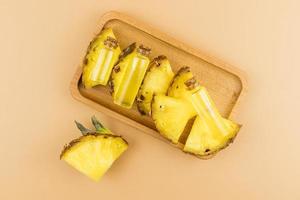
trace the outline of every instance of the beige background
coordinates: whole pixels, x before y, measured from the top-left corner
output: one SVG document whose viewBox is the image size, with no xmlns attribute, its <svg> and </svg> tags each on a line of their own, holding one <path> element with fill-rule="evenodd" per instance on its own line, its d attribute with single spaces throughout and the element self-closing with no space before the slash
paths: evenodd
<svg viewBox="0 0 300 200">
<path fill-rule="evenodd" d="M 300 4 L 291 0 L 248 0 L 196 1 L 186 0 L 179 3 L 172 1 L 144 1 L 140 0 L 122 1 L 114 0 L 106 1 L 36 1 L 32 0 L 22 1 L 0 0 L 1 89 L 0 108 L 1 137 L 0 152 L 2 156 L 0 163 L 0 199 L 81 199 L 224 199 L 300 199 L 299 116 L 300 112 L 299 77 L 300 16 L 299 11 Z M 97 24 L 102 14 L 110 10 L 117 10 L 133 16 L 194 47 L 202 50 L 239 68 L 248 73 L 249 91 L 241 105 L 238 119 L 244 126 L 234 144 L 211 160 L 203 161 L 184 154 L 172 147 L 156 139 L 97 112 L 72 98 L 69 91 L 69 83 L 83 56 L 88 43 L 97 30 Z M 86 124 L 94 113 L 113 131 L 126 137 L 130 143 L 130 148 L 105 176 L 101 182 L 95 183 L 75 171 L 58 158 L 62 145 L 80 135 L 73 123 L 74 118 Z"/>
</svg>

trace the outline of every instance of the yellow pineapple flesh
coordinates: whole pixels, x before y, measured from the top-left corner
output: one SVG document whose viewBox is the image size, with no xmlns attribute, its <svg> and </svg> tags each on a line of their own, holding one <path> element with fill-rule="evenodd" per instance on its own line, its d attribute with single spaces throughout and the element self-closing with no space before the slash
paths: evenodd
<svg viewBox="0 0 300 200">
<path fill-rule="evenodd" d="M 178 143 L 179 138 L 184 130 L 187 123 L 195 114 L 194 109 L 187 104 L 184 100 L 163 95 L 156 95 L 153 97 L 152 108 L 152 119 L 153 119 L 157 129 L 162 135 L 174 143 Z"/>
</svg>

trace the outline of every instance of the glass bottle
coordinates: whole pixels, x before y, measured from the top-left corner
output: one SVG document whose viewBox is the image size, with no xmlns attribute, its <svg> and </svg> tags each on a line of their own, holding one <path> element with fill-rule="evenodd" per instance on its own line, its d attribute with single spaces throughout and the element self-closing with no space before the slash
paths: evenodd
<svg viewBox="0 0 300 200">
<path fill-rule="evenodd" d="M 128 55 L 132 57 L 126 62 L 128 62 L 124 72 L 124 74 L 121 81 L 117 91 L 115 91 L 114 98 L 114 103 L 127 108 L 131 108 L 133 104 L 144 77 L 146 73 L 149 63 L 150 62 L 148 56 L 150 52 L 150 49 L 141 45 L 133 52 L 133 55 Z"/>
</svg>

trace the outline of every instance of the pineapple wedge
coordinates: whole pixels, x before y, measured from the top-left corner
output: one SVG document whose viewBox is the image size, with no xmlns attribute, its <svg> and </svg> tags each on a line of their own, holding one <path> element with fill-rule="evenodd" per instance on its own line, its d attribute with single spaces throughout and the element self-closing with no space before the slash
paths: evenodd
<svg viewBox="0 0 300 200">
<path fill-rule="evenodd" d="M 191 95 L 191 102 L 193 106 L 197 112 L 197 117 L 194 123 L 183 150 L 186 152 L 192 153 L 203 157 L 211 155 L 216 153 L 230 144 L 233 140 L 237 134 L 241 126 L 233 122 L 222 117 L 219 113 L 217 109 L 209 95 L 207 91 L 204 87 L 200 86 L 197 92 Z"/>
<path fill-rule="evenodd" d="M 115 94 L 115 91 L 117 91 L 121 83 L 121 81 L 124 75 L 125 68 L 127 68 L 127 64 L 130 57 L 127 55 L 130 55 L 136 48 L 136 43 L 133 43 L 130 45 L 122 51 L 119 57 L 119 59 L 115 66 L 113 68 L 109 82 L 110 93 L 111 93 L 114 98 Z"/>
<path fill-rule="evenodd" d="M 111 28 L 107 28 L 100 32 L 93 40 L 90 44 L 83 62 L 83 70 L 82 81 L 85 87 L 89 88 L 93 87 L 97 85 L 106 85 L 109 79 L 112 69 L 114 65 L 118 60 L 121 50 L 119 46 L 115 36 Z"/>
<path fill-rule="evenodd" d="M 117 65 L 115 66 L 111 77 L 111 81 L 110 85 L 114 102 L 116 104 L 129 109 L 131 108 L 133 104 L 148 68 L 149 62 L 150 62 L 148 56 L 150 53 L 151 49 L 147 48 L 142 45 L 136 48 L 135 43 L 124 50 L 122 54 Z"/>
<path fill-rule="evenodd" d="M 142 115 L 150 115 L 151 109 L 151 105 L 152 99 L 154 94 L 166 94 L 166 93 L 173 78 L 174 74 L 172 70 L 171 66 L 166 56 L 161 55 L 157 57 L 153 59 L 153 60 L 150 64 L 148 72 L 146 74 L 141 87 L 140 88 L 137 97 L 137 107 L 139 111 Z"/>
<path fill-rule="evenodd" d="M 188 84 L 188 86 L 184 83 L 189 82 L 191 82 L 191 80 L 195 80 L 191 71 L 189 67 L 183 67 L 179 69 L 174 78 L 171 85 L 168 90 L 168 96 L 174 97 L 177 98 L 183 98 L 187 100 L 189 99 L 193 91 L 188 88 L 192 86 L 195 88 L 196 85 L 194 85 Z M 197 83 L 196 81 L 193 83 Z"/>
<path fill-rule="evenodd" d="M 63 160 L 73 167 L 93 180 L 97 181 L 101 178 L 114 162 L 128 147 L 128 143 L 120 136 L 113 135 L 108 129 L 104 128 L 100 122 L 93 116 L 92 121 L 97 130 L 94 131 L 87 129 L 82 125 L 76 121 L 77 128 L 78 127 L 84 135 L 72 141 L 67 145 L 64 148 L 60 156 L 61 160 Z"/>
<path fill-rule="evenodd" d="M 162 95 L 156 95 L 153 97 L 151 113 L 152 119 L 153 119 L 157 129 L 161 134 L 172 142 L 176 144 L 179 142 L 180 137 L 185 129 L 188 122 L 197 114 L 191 103 L 189 99 L 192 93 L 192 91 L 187 90 L 187 85 L 186 87 L 185 82 L 190 80 L 193 76 L 191 72 L 189 67 L 183 67 L 178 71 L 174 77 L 172 82 L 168 90 L 168 96 Z"/>
<path fill-rule="evenodd" d="M 240 126 L 233 122 L 229 120 L 223 118 L 221 121 L 222 125 L 227 131 L 222 132 L 216 125 L 212 123 L 209 126 L 205 120 L 200 118 L 202 117 L 197 116 L 193 125 L 190 133 L 188 137 L 185 145 L 183 151 L 197 155 L 204 158 L 211 155 L 215 154 L 226 147 L 231 143 L 232 143 L 236 135 L 240 128 Z"/>
<path fill-rule="evenodd" d="M 157 129 L 161 134 L 172 142 L 176 144 L 184 130 L 186 125 L 191 118 L 196 114 L 194 109 L 182 99 L 175 98 L 163 95 L 154 95 L 152 103 L 152 119 L 153 119 Z"/>
<path fill-rule="evenodd" d="M 193 75 L 189 67 L 186 66 L 179 69 L 179 70 L 174 77 L 174 78 L 171 85 L 168 90 L 168 96 L 180 99 L 182 99 L 185 103 L 188 110 L 195 110 L 192 105 L 191 102 L 191 95 L 196 91 L 199 86 L 198 82 L 197 81 Z M 193 111 L 195 112 L 192 112 L 191 118 L 195 116 L 197 112 Z"/>
</svg>

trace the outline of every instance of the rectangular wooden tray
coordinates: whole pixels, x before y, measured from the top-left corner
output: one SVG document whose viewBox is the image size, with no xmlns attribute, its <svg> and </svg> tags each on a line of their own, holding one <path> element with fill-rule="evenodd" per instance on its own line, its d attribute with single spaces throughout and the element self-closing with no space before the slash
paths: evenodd
<svg viewBox="0 0 300 200">
<path fill-rule="evenodd" d="M 137 20 L 120 13 L 111 11 L 102 16 L 99 26 L 99 33 L 102 28 L 112 27 L 113 30 L 120 44 L 121 48 L 125 48 L 130 44 L 134 42 L 148 46 L 152 49 L 150 59 L 162 54 L 167 56 L 175 73 L 181 66 L 189 66 L 199 82 L 207 88 L 216 105 L 223 117 L 233 119 L 236 113 L 237 105 L 241 98 L 244 92 L 244 86 L 245 80 L 239 71 L 220 61 L 194 49 L 156 30 Z M 81 83 L 82 67 L 79 66 L 71 83 L 71 92 L 74 98 L 96 109 L 97 110 L 139 129 L 143 132 L 167 141 L 157 133 L 153 122 L 150 117 L 140 115 L 135 106 L 131 109 L 126 109 L 114 104 L 111 96 L 109 92 L 108 87 L 100 86 L 90 89 L 85 89 Z M 178 144 L 177 147 L 181 148 L 183 144 Z"/>
</svg>

